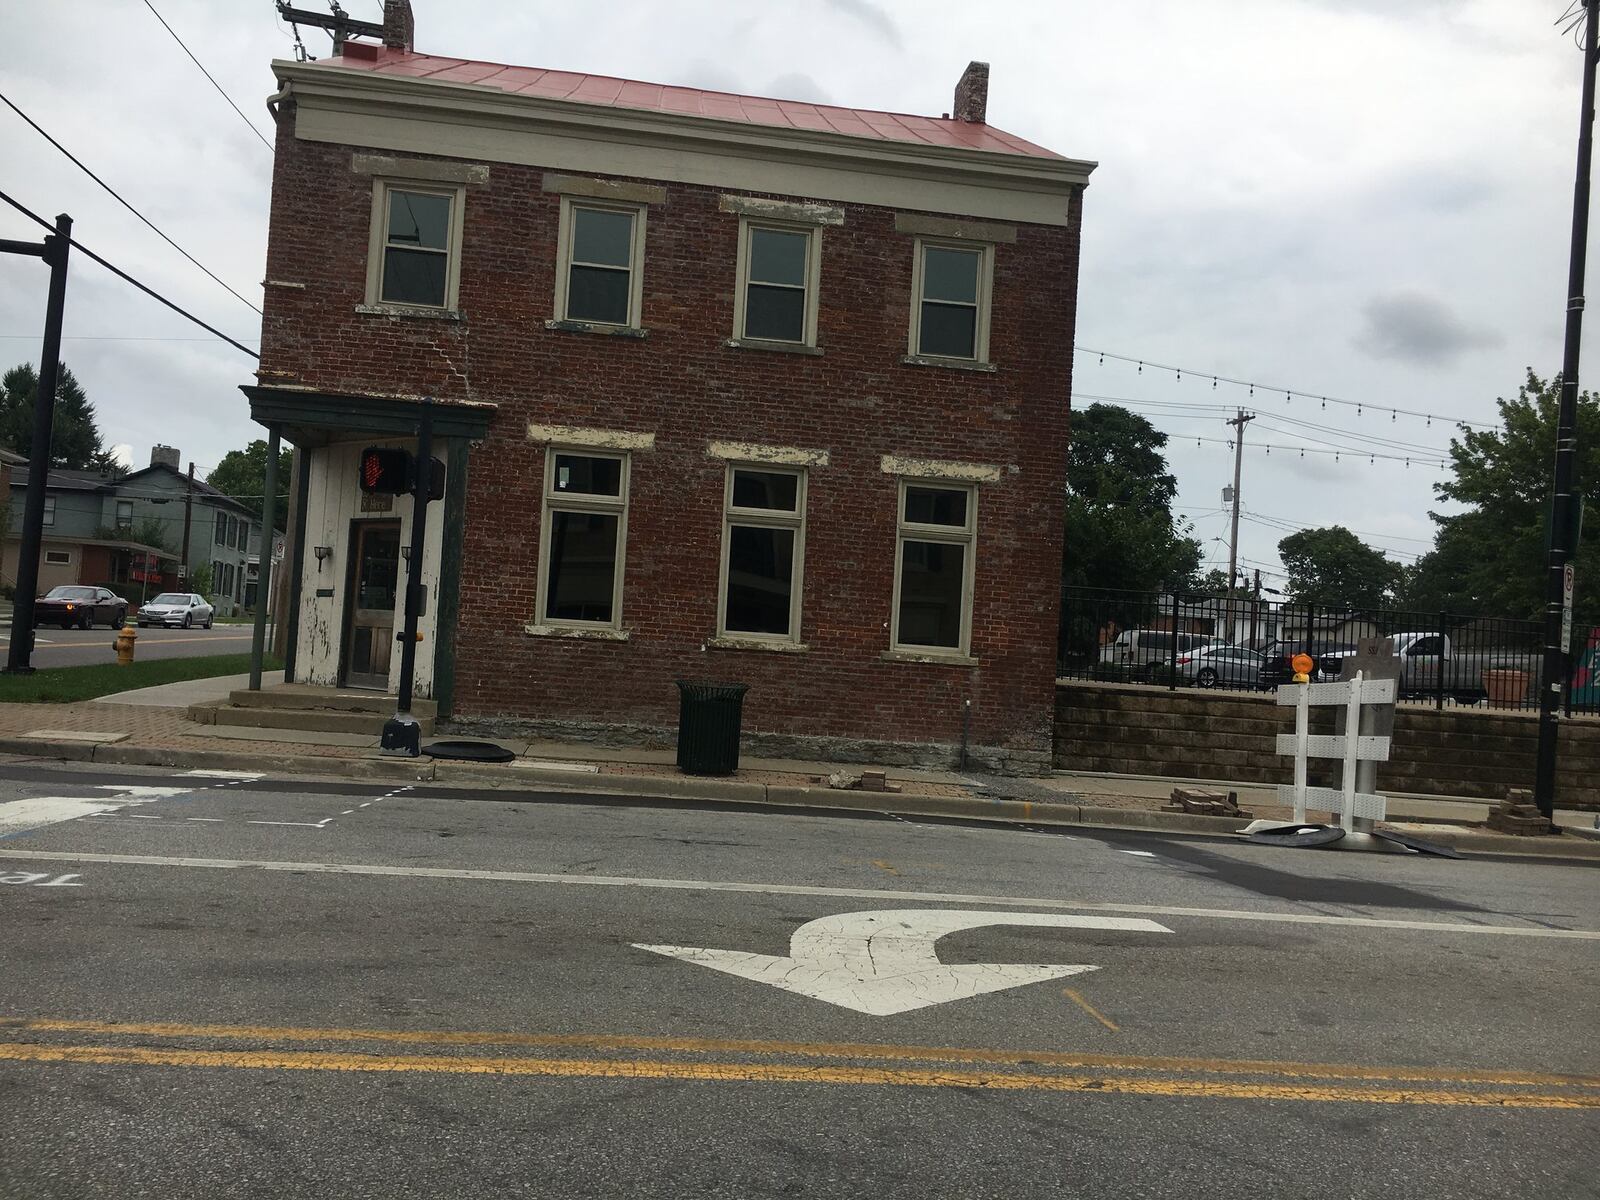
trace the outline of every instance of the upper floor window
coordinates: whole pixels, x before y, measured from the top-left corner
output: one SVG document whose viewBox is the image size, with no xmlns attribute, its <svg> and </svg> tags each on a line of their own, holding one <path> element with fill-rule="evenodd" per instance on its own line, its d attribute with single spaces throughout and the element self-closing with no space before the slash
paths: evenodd
<svg viewBox="0 0 1600 1200">
<path fill-rule="evenodd" d="M 557 319 L 637 329 L 641 322 L 645 206 L 589 203 L 563 197 L 561 202 L 556 307 Z"/>
<path fill-rule="evenodd" d="M 919 357 L 988 362 L 989 311 L 993 250 L 991 246 L 917 239 L 915 255 L 910 353 Z"/>
<path fill-rule="evenodd" d="M 373 220 L 368 277 L 368 303 L 453 310 L 457 303 L 463 188 L 378 181 L 375 186 Z"/>
<path fill-rule="evenodd" d="M 115 516 L 116 526 L 119 530 L 131 530 L 133 522 L 133 504 L 131 500 L 118 500 L 116 504 L 116 512 Z"/>
<path fill-rule="evenodd" d="M 735 339 L 740 340 L 782 342 L 815 346 L 820 265 L 820 228 L 774 225 L 743 218 L 740 225 L 735 312 Z"/>
<path fill-rule="evenodd" d="M 44 502 L 44 507 L 43 526 L 53 526 L 55 522 L 56 502 L 56 497 L 52 496 L 46 496 Z"/>
</svg>

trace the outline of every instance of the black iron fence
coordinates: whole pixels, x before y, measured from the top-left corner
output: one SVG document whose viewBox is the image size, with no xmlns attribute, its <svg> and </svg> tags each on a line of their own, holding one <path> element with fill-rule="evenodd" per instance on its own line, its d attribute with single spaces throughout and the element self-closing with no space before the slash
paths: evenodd
<svg viewBox="0 0 1600 1200">
<path fill-rule="evenodd" d="M 1400 693 L 1406 700 L 1515 709 L 1536 707 L 1542 664 L 1543 631 L 1538 623 L 1520 619 L 1474 617 L 1396 609 L 1364 609 L 1260 600 L 1246 596 L 1228 598 L 1068 587 L 1064 589 L 1058 655 L 1058 677 L 1235 690 L 1265 690 L 1292 681 L 1296 656 L 1308 656 L 1313 681 L 1337 679 L 1344 661 L 1363 639 L 1387 638 L 1400 665 Z M 1562 690 L 1567 711 L 1600 712 L 1600 630 L 1574 630 L 1570 672 Z"/>
</svg>

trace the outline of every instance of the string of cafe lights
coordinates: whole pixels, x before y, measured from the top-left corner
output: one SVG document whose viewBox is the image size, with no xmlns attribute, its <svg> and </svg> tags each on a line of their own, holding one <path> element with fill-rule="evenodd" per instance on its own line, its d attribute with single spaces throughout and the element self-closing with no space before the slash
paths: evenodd
<svg viewBox="0 0 1600 1200">
<path fill-rule="evenodd" d="M 1144 375 L 1145 371 L 1169 373 L 1180 383 L 1185 375 L 1200 382 L 1209 381 L 1214 392 L 1223 384 L 1248 390 L 1248 398 L 1253 405 L 1281 396 L 1285 405 L 1291 405 L 1295 399 L 1317 403 L 1323 411 L 1330 405 L 1354 409 L 1358 417 L 1369 413 L 1380 415 L 1387 413 L 1393 423 L 1400 415 L 1423 420 L 1430 428 L 1435 421 L 1452 426 L 1465 426 L 1469 428 L 1489 428 L 1493 426 L 1443 414 L 1386 404 L 1375 404 L 1302 389 L 1277 385 L 1164 363 L 1080 345 L 1074 348 L 1077 353 L 1096 357 L 1099 365 L 1104 365 L 1106 359 L 1135 365 L 1139 376 Z"/>
</svg>

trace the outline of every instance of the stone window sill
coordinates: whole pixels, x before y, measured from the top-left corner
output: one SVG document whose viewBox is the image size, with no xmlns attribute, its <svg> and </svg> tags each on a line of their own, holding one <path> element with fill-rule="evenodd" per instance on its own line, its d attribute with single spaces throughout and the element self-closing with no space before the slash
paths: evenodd
<svg viewBox="0 0 1600 1200">
<path fill-rule="evenodd" d="M 724 635 L 709 639 L 705 644 L 708 649 L 746 651 L 761 651 L 778 653 L 799 654 L 808 653 L 810 648 L 807 644 L 764 639 Z"/>
<path fill-rule="evenodd" d="M 904 365 L 923 367 L 936 367 L 985 373 L 994 373 L 998 371 L 995 364 L 964 360 L 914 355 L 904 355 L 899 361 Z"/>
<path fill-rule="evenodd" d="M 636 339 L 646 339 L 650 331 L 641 327 L 621 326 L 582 321 L 550 319 L 544 323 L 546 329 L 561 332 L 591 334 Z"/>
<path fill-rule="evenodd" d="M 887 650 L 880 655 L 880 660 L 889 662 L 967 667 L 978 666 L 979 658 L 954 652 L 946 653 L 904 650 Z"/>
<path fill-rule="evenodd" d="M 460 322 L 465 320 L 465 314 L 459 310 L 380 303 L 358 305 L 355 310 L 357 314 Z"/>
<path fill-rule="evenodd" d="M 757 339 L 729 339 L 724 342 L 726 347 L 738 350 L 774 352 L 819 357 L 824 355 L 824 350 L 819 347 L 786 342 L 768 341 Z"/>
<path fill-rule="evenodd" d="M 602 628 L 585 628 L 529 624 L 524 627 L 524 632 L 529 636 L 562 639 L 623 643 L 629 641 L 631 631 Z"/>
</svg>

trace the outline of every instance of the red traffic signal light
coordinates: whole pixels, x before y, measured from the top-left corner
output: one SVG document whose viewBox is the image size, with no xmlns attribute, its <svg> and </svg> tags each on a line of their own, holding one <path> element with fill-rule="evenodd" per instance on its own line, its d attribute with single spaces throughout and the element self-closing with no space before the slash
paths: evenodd
<svg viewBox="0 0 1600 1200">
<path fill-rule="evenodd" d="M 362 450 L 359 467 L 359 484 L 363 492 L 383 494 L 404 494 L 412 489 L 412 455 L 404 449 L 372 446 Z"/>
</svg>

